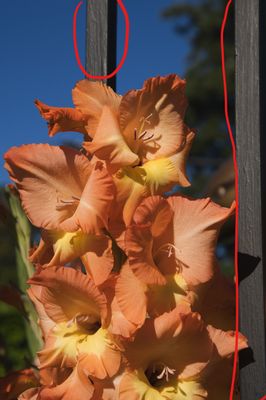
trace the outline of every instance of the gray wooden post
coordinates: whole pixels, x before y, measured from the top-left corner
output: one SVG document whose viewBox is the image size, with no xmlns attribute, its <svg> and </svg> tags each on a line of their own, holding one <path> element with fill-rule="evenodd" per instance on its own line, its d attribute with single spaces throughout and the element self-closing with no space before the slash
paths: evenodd
<svg viewBox="0 0 266 400">
<path fill-rule="evenodd" d="M 266 119 L 266 93 L 265 80 L 266 66 L 265 59 L 266 25 L 265 0 L 235 0 L 236 30 L 236 137 L 239 179 L 239 272 L 242 279 L 240 285 L 240 329 L 248 338 L 253 355 L 248 350 L 240 356 L 240 380 L 241 400 L 260 400 L 266 393 L 265 300 L 266 255 L 265 251 L 266 225 L 266 177 L 265 173 L 266 141 L 265 123 Z"/>
<path fill-rule="evenodd" d="M 106 75 L 111 72 L 116 68 L 116 47 L 117 25 L 117 7 L 116 0 L 87 0 L 86 38 L 86 70 L 93 75 Z M 116 78 L 114 77 L 106 82 L 115 89 L 116 82 Z"/>
</svg>

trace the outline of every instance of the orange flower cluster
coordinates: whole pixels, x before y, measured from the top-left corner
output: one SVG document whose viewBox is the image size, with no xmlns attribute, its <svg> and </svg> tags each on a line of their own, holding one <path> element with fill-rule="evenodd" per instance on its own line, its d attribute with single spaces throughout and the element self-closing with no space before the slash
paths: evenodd
<svg viewBox="0 0 266 400">
<path fill-rule="evenodd" d="M 36 307 L 45 345 L 38 354 L 39 382 L 19 396 L 19 400 L 172 400 L 227 399 L 231 381 L 232 361 L 235 345 L 235 335 L 231 328 L 234 317 L 234 289 L 221 273 L 215 255 L 216 244 L 220 228 L 234 211 L 235 205 L 228 209 L 215 204 L 208 198 L 195 200 L 179 194 L 165 196 L 174 185 L 190 186 L 185 170 L 186 160 L 195 134 L 183 123 L 186 109 L 185 81 L 174 75 L 146 80 L 142 89 L 129 91 L 125 96 L 118 96 L 110 87 L 98 82 L 80 81 L 73 90 L 74 108 L 50 107 L 36 100 L 40 113 L 48 122 L 50 137 L 61 131 L 76 131 L 84 134 L 83 152 L 64 146 L 51 146 L 47 144 L 34 144 L 11 148 L 5 155 L 6 167 L 19 192 L 23 209 L 32 223 L 41 230 L 40 243 L 31 251 L 30 259 L 37 269 L 29 281 L 30 287 L 28 293 Z M 248 345 L 245 337 L 239 334 L 238 348 L 244 348 Z"/>
</svg>

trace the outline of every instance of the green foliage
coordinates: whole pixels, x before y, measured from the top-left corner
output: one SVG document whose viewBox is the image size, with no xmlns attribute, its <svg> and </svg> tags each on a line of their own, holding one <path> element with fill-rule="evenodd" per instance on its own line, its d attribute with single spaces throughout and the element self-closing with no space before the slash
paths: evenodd
<svg viewBox="0 0 266 400">
<path fill-rule="evenodd" d="M 41 343 L 41 335 L 40 330 L 37 324 L 37 314 L 26 293 L 27 287 L 27 279 L 33 274 L 34 270 L 31 264 L 28 260 L 28 252 L 30 248 L 31 228 L 29 223 L 20 205 L 19 197 L 8 188 L 4 194 L 2 191 L 2 224 L 0 224 L 0 230 L 1 244 L 0 249 L 1 265 L 0 284 L 10 288 L 10 291 L 17 295 L 19 293 L 25 311 L 24 316 L 14 308 L 0 301 L 0 317 L 2 322 L 0 326 L 0 374 L 4 375 L 11 370 L 22 369 L 29 365 L 35 358 L 36 351 L 40 349 Z M 17 309 L 22 309 L 19 303 Z"/>
</svg>

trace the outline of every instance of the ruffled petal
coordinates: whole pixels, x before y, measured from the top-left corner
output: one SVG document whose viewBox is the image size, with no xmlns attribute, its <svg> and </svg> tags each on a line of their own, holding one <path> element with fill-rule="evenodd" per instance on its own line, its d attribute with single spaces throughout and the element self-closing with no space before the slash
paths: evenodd
<svg viewBox="0 0 266 400">
<path fill-rule="evenodd" d="M 48 125 L 48 134 L 52 137 L 59 132 L 66 132 L 73 131 L 82 133 L 86 135 L 86 131 L 85 127 L 87 123 L 87 117 L 79 111 L 75 109 L 71 108 L 55 107 L 49 106 L 45 104 L 38 100 L 34 101 L 36 106 L 40 112 L 41 116 L 47 121 Z"/>
<path fill-rule="evenodd" d="M 101 82 L 95 82 L 85 79 L 78 82 L 75 87 L 72 91 L 73 102 L 77 109 L 82 112 L 82 114 L 88 116 L 86 128 L 89 135 L 93 137 L 96 131 L 101 115 L 104 106 L 108 106 L 116 116 L 118 113 L 118 108 L 122 97 L 115 93 L 112 88 L 108 86 Z"/>
<path fill-rule="evenodd" d="M 38 318 L 38 323 L 42 331 L 43 336 L 45 339 L 51 329 L 55 326 L 55 322 L 49 317 L 41 300 L 41 293 L 43 289 L 41 286 L 32 285 L 27 291 L 27 293 L 30 299 L 33 303 L 35 307 L 38 314 L 39 320 Z"/>
<path fill-rule="evenodd" d="M 114 376 L 118 371 L 120 367 L 121 361 L 121 354 L 120 349 L 106 329 L 100 329 L 93 335 L 88 335 L 85 340 L 80 343 L 79 348 L 79 363 L 86 375 L 98 378 L 99 379 L 105 379 Z"/>
<path fill-rule="evenodd" d="M 161 255 L 159 262 L 161 268 L 166 268 L 169 263 L 169 258 L 174 258 L 182 276 L 190 287 L 194 287 L 211 279 L 215 273 L 216 262 L 215 249 L 218 236 L 221 227 L 224 223 L 233 213 L 235 209 L 235 204 L 230 208 L 224 208 L 212 202 L 210 198 L 193 200 L 182 196 L 174 196 L 167 199 L 174 213 L 172 234 L 166 234 L 162 241 L 168 243 L 173 250 L 168 257 Z"/>
<path fill-rule="evenodd" d="M 127 230 L 125 239 L 127 252 L 128 256 L 129 264 L 132 270 L 138 279 L 142 282 L 146 284 L 153 284 L 162 285 L 166 284 L 166 280 L 160 271 L 154 263 L 152 254 L 153 238 L 150 226 L 136 226 L 132 225 Z"/>
<path fill-rule="evenodd" d="M 53 368 L 73 368 L 77 365 L 78 351 L 78 344 L 85 339 L 88 333 L 85 329 L 79 326 L 74 322 L 72 323 L 61 323 L 52 328 L 47 336 L 45 341 L 45 345 L 43 349 L 37 353 L 40 364 L 40 369 Z"/>
<path fill-rule="evenodd" d="M 36 250 L 30 255 L 30 261 L 34 263 L 44 265 L 47 267 L 64 265 L 88 253 L 94 255 L 96 259 L 104 256 L 110 246 L 109 239 L 105 236 L 97 236 L 84 234 L 83 232 L 77 232 L 69 233 L 54 231 L 43 231 L 42 234 L 44 240 L 40 242 L 40 243 Z"/>
<path fill-rule="evenodd" d="M 64 146 L 59 147 L 46 144 L 33 144 L 19 147 L 12 147 L 5 155 L 5 166 L 12 180 L 16 183 L 22 202 L 22 206 L 32 223 L 38 227 L 49 229 L 57 229 L 63 221 L 73 215 L 77 207 L 84 188 L 91 173 L 92 168 L 87 158 L 75 150 Z"/>
<path fill-rule="evenodd" d="M 89 400 L 92 398 L 94 391 L 94 387 L 91 381 L 87 377 L 82 370 L 78 364 L 73 370 L 71 374 L 64 382 L 59 385 L 52 387 L 47 387 L 42 389 L 40 393 L 40 400 L 71 400 L 75 399 L 82 400 Z"/>
<path fill-rule="evenodd" d="M 215 328 L 209 325 L 207 329 L 208 329 L 209 334 L 212 341 L 214 343 L 215 349 L 213 357 L 213 361 L 220 358 L 226 358 L 231 355 L 235 352 L 236 340 L 236 333 L 233 331 L 224 331 Z M 238 335 L 238 349 L 240 350 L 244 349 L 248 347 L 248 342 L 246 337 L 239 332 Z"/>
<path fill-rule="evenodd" d="M 133 217 L 133 224 L 138 225 L 150 225 L 151 229 L 152 236 L 155 237 L 159 236 L 167 227 L 171 220 L 173 216 L 173 212 L 168 203 L 167 200 L 160 196 L 150 196 L 142 202 L 140 206 L 136 210 Z"/>
<path fill-rule="evenodd" d="M 119 400 L 164 400 L 165 398 L 160 394 L 159 390 L 157 390 L 150 385 L 143 371 L 139 370 L 134 372 L 128 372 L 123 375 L 119 388 Z"/>
<path fill-rule="evenodd" d="M 59 323 L 71 321 L 75 317 L 84 319 L 84 323 L 91 324 L 99 323 L 100 320 L 104 326 L 107 316 L 107 304 L 105 295 L 101 293 L 90 278 L 79 271 L 72 268 L 58 267 L 53 267 L 42 269 L 29 280 L 29 283 L 33 285 L 40 285 L 42 289 L 40 296 L 40 300 L 47 314 L 54 322 Z"/>
<path fill-rule="evenodd" d="M 20 400 L 38 400 L 39 393 L 40 389 L 38 388 L 30 388 L 32 389 L 28 389 L 20 395 L 17 399 Z M 8 400 L 7 398 L 6 400 Z"/>
<path fill-rule="evenodd" d="M 136 165 L 140 162 L 138 156 L 130 150 L 121 133 L 118 121 L 116 117 L 108 107 L 104 107 L 102 113 L 97 129 L 92 142 L 85 142 L 84 147 L 88 152 L 95 155 L 99 159 L 106 161 L 108 167 L 112 169 L 113 172 L 122 167 L 132 165 Z"/>
<path fill-rule="evenodd" d="M 187 104 L 187 100 L 185 94 L 185 81 L 173 74 L 165 77 L 159 77 L 148 79 L 144 84 L 143 88 L 139 90 L 131 90 L 123 97 L 120 106 L 120 123 L 125 137 L 133 151 L 139 153 L 142 159 L 147 160 L 163 157 L 171 155 L 180 150 L 183 145 L 188 130 L 183 121 Z"/>
<path fill-rule="evenodd" d="M 145 294 L 146 286 L 140 281 L 136 277 L 126 262 L 122 268 L 115 287 L 115 293 L 118 305 L 120 309 L 127 319 L 138 327 L 142 326 L 146 317 L 147 309 L 147 299 Z M 136 303 L 136 298 L 138 300 Z"/>
<path fill-rule="evenodd" d="M 60 225 L 60 229 L 68 232 L 72 232 L 81 229 L 84 233 L 91 234 L 99 234 L 105 226 L 107 229 L 110 210 L 115 192 L 115 187 L 111 177 L 101 162 L 97 162 L 85 186 L 77 208 L 72 217 L 64 221 Z"/>
<path fill-rule="evenodd" d="M 81 257 L 82 262 L 89 276 L 93 279 L 94 283 L 98 286 L 102 285 L 109 277 L 112 271 L 114 264 L 114 258 L 112 248 L 112 240 L 106 237 L 103 237 L 102 240 L 95 241 L 95 247 L 92 247 L 90 251 L 87 252 L 83 255 Z"/>
</svg>

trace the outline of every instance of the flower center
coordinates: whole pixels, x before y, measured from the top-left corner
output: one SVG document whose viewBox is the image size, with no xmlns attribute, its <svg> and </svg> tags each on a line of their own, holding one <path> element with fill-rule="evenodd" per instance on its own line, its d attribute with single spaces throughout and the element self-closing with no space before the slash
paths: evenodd
<svg viewBox="0 0 266 400">
<path fill-rule="evenodd" d="M 151 125 L 151 121 L 150 120 L 153 115 L 153 112 L 146 117 L 142 117 L 140 120 L 140 127 L 138 131 L 136 127 L 134 130 L 134 140 L 140 140 L 146 143 L 154 139 L 154 133 L 152 133 L 148 132 L 145 128 L 145 125 Z"/>
<path fill-rule="evenodd" d="M 163 363 L 157 363 L 155 364 L 154 364 L 145 371 L 145 374 L 148 379 L 149 383 L 153 386 L 156 387 L 164 385 L 166 383 L 168 383 L 171 378 L 171 376 L 175 374 L 176 370 L 167 366 Z"/>
<path fill-rule="evenodd" d="M 182 263 L 181 262 L 177 256 L 177 253 L 181 253 L 181 250 L 177 248 L 174 244 L 170 243 L 166 243 L 159 247 L 159 248 L 155 253 L 153 257 L 155 259 L 157 255 L 161 252 L 166 253 L 168 258 L 174 256 L 176 262 L 176 266 L 177 272 L 180 272 L 182 267 Z"/>
<path fill-rule="evenodd" d="M 67 325 L 69 328 L 72 324 L 76 324 L 79 327 L 85 330 L 90 334 L 94 334 L 95 333 L 101 328 L 101 324 L 99 320 L 95 318 L 96 317 L 92 315 L 76 314 L 72 319 L 68 321 Z"/>
</svg>

